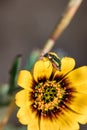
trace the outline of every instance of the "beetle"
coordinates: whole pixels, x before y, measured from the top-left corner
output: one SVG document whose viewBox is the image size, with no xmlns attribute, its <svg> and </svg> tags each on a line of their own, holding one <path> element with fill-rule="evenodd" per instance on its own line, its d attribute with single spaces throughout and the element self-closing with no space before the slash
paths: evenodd
<svg viewBox="0 0 87 130">
<path fill-rule="evenodd" d="M 51 62 L 53 66 L 54 67 L 60 71 L 61 71 L 61 59 L 53 52 L 49 52 L 45 54 L 44 57 L 47 57 Z"/>
</svg>

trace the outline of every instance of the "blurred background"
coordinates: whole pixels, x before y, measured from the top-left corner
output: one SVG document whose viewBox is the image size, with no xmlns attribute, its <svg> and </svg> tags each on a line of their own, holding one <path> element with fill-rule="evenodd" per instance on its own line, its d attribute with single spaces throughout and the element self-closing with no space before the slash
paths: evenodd
<svg viewBox="0 0 87 130">
<path fill-rule="evenodd" d="M 9 70 L 11 65 L 14 58 L 17 54 L 22 54 L 23 56 L 22 64 L 24 65 L 30 53 L 33 49 L 38 49 L 36 48 L 42 49 L 45 41 L 47 40 L 50 34 L 58 21 L 63 13 L 68 2 L 68 0 L 18 0 L 0 0 L 0 84 L 8 82 L 9 76 Z M 55 50 L 60 49 L 61 49 L 65 52 L 70 56 L 75 58 L 76 60 L 77 66 L 87 65 L 87 58 L 86 60 L 87 52 L 87 0 L 84 0 L 82 4 L 73 19 L 69 26 L 64 32 L 57 42 L 54 48 Z M 87 126 L 83 126 L 82 128 L 81 126 L 81 130 L 86 130 Z"/>
</svg>

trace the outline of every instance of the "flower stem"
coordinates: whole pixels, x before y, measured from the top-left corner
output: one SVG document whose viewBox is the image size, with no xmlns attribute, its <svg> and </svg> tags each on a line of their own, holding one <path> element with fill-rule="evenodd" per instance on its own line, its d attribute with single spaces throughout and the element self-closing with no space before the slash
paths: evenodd
<svg viewBox="0 0 87 130">
<path fill-rule="evenodd" d="M 41 52 L 41 56 L 42 58 L 44 54 L 50 51 L 55 44 L 56 41 L 60 36 L 69 24 L 71 21 L 76 12 L 83 0 L 70 0 L 62 17 L 54 29 L 51 35 L 48 39 L 47 42 L 46 42 L 44 47 L 42 51 Z"/>
<path fill-rule="evenodd" d="M 15 104 L 14 100 L 13 100 L 10 105 L 9 105 L 5 114 L 1 122 L 0 123 L 0 130 L 4 130 L 5 127 L 9 119 L 15 108 Z"/>
</svg>

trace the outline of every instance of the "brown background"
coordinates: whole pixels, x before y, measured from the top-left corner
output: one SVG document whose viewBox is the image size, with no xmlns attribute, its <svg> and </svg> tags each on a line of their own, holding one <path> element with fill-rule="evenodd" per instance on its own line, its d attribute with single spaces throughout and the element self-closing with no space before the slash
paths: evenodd
<svg viewBox="0 0 87 130">
<path fill-rule="evenodd" d="M 67 5 L 68 0 L 0 0 L 0 83 L 8 82 L 9 76 L 8 72 L 9 72 L 10 67 L 14 57 L 18 54 L 23 54 L 23 65 L 30 52 L 35 48 L 42 48 L 44 43 L 53 29 L 55 25 L 60 18 L 60 17 L 64 10 L 66 5 Z M 57 42 L 55 49 L 60 48 L 64 50 L 66 52 L 71 56 L 75 58 L 77 62 L 77 66 L 87 65 L 87 0 L 84 0 L 81 6 L 75 16 L 70 25 L 63 34 Z M 87 126 L 83 126 L 80 130 L 86 130 Z"/>
</svg>

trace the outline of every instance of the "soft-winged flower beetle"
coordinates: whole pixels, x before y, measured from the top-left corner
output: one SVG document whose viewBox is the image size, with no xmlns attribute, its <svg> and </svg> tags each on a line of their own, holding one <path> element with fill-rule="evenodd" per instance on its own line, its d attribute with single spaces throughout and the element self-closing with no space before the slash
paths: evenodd
<svg viewBox="0 0 87 130">
<path fill-rule="evenodd" d="M 61 59 L 53 52 L 49 52 L 45 54 L 44 57 L 47 57 L 51 62 L 53 66 L 54 67 L 60 71 L 61 71 Z"/>
</svg>

